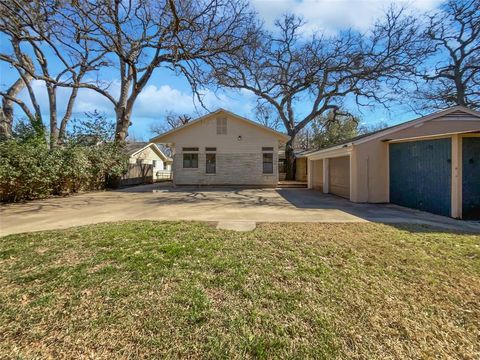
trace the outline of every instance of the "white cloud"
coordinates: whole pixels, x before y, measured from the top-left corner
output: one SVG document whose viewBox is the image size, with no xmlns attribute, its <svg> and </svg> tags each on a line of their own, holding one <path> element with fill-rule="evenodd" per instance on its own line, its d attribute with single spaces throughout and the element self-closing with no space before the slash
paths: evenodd
<svg viewBox="0 0 480 360">
<path fill-rule="evenodd" d="M 292 13 L 297 15 L 303 17 L 307 24 L 304 30 L 309 32 L 318 30 L 330 33 L 334 33 L 342 29 L 350 27 L 362 31 L 366 31 L 376 19 L 381 16 L 390 5 L 396 2 L 393 0 L 251 0 L 253 6 L 265 21 L 267 26 L 271 27 L 275 19 L 286 13 Z M 408 3 L 408 6 L 418 11 L 425 11 L 434 9 L 442 0 L 417 0 Z"/>
<path fill-rule="evenodd" d="M 180 113 L 191 113 L 194 109 L 194 101 L 191 94 L 183 92 L 168 85 L 162 85 L 158 87 L 154 85 L 148 85 L 143 90 L 138 97 L 134 107 L 134 116 L 145 117 L 157 117 L 166 113 L 166 112 L 173 111 Z"/>
<path fill-rule="evenodd" d="M 198 99 L 193 97 L 191 91 L 182 91 L 170 85 L 163 85 L 157 86 L 152 84 L 145 87 L 136 100 L 132 115 L 134 124 L 136 119 L 149 119 L 153 121 L 162 121 L 167 112 L 197 115 L 206 111 L 200 106 Z M 223 92 L 216 94 L 209 89 L 201 91 L 204 105 L 211 111 L 215 110 L 220 107 L 236 111 L 242 114 L 248 114 L 252 108 L 255 100 L 252 95 L 244 91 L 227 93 Z M 90 89 L 80 89 L 74 105 L 73 116 L 81 117 L 85 112 L 96 110 L 106 113 L 110 118 L 115 116 L 113 104 L 105 97 Z M 47 91 L 43 81 L 32 81 L 32 87 L 45 119 L 48 115 L 49 109 Z M 71 89 L 60 87 L 57 91 L 57 103 L 58 115 L 62 116 L 66 108 Z M 30 99 L 25 88 L 20 95 L 21 99 L 30 105 Z M 117 82 L 112 82 L 110 90 L 115 96 L 119 86 Z M 16 112 L 20 114 L 20 108 Z"/>
<path fill-rule="evenodd" d="M 147 85 L 139 96 L 136 102 L 133 113 L 133 117 L 156 118 L 163 117 L 166 113 L 171 111 L 177 113 L 193 114 L 204 111 L 196 97 L 193 97 L 190 91 L 184 91 L 174 88 L 169 85 L 162 85 L 158 87 L 155 85 Z M 211 111 L 221 107 L 230 109 L 245 105 L 245 102 L 237 96 L 235 100 L 232 94 L 229 95 L 223 92 L 217 94 L 207 89 L 201 91 L 202 95 L 202 100 L 205 106 Z"/>
</svg>

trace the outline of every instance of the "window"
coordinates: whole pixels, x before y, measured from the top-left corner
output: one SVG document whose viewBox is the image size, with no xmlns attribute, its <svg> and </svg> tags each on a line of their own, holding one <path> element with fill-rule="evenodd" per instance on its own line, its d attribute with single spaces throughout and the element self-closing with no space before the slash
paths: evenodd
<svg viewBox="0 0 480 360">
<path fill-rule="evenodd" d="M 226 135 L 227 133 L 227 119 L 225 118 L 217 118 L 217 135 Z"/>
<path fill-rule="evenodd" d="M 273 151 L 273 147 L 262 147 L 262 151 Z"/>
<path fill-rule="evenodd" d="M 206 156 L 206 173 L 209 174 L 215 174 L 216 172 L 216 154 L 214 153 L 207 153 Z"/>
<path fill-rule="evenodd" d="M 273 174 L 273 153 L 263 153 L 263 173 L 266 174 Z"/>
<path fill-rule="evenodd" d="M 183 152 L 195 151 L 199 151 L 199 148 L 197 147 L 184 147 L 182 148 Z"/>
<path fill-rule="evenodd" d="M 207 152 L 214 152 L 216 151 L 216 147 L 206 147 L 205 150 Z"/>
<path fill-rule="evenodd" d="M 183 168 L 198 168 L 198 154 L 196 153 L 184 153 L 183 156 Z"/>
</svg>

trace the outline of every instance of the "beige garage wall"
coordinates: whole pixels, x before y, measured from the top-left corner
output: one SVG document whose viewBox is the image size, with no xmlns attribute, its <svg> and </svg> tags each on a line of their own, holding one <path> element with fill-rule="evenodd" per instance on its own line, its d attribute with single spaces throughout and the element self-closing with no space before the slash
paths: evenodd
<svg viewBox="0 0 480 360">
<path fill-rule="evenodd" d="M 351 200 L 357 202 L 362 202 L 383 203 L 389 201 L 389 175 L 388 160 L 389 156 L 388 147 L 388 143 L 380 141 L 371 141 L 358 145 L 354 145 L 352 153 L 355 155 L 352 158 L 355 163 L 353 167 L 355 171 L 356 178 L 352 187 L 352 195 Z"/>
<path fill-rule="evenodd" d="M 345 157 L 331 158 L 329 160 L 329 192 L 336 195 L 347 198 L 350 198 L 350 156 L 343 156 Z"/>
<path fill-rule="evenodd" d="M 323 191 L 323 160 L 316 160 L 314 161 L 310 161 L 310 170 L 312 174 L 312 178 L 311 176 L 312 181 L 311 186 L 313 189 Z"/>
</svg>

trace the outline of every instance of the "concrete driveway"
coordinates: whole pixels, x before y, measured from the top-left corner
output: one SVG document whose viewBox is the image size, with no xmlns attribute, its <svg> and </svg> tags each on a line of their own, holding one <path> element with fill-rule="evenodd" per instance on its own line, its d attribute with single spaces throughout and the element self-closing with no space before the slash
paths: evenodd
<svg viewBox="0 0 480 360">
<path fill-rule="evenodd" d="M 480 231 L 479 223 L 470 223 L 390 205 L 364 204 L 355 204 L 341 198 L 305 189 L 252 189 L 230 188 L 174 188 L 167 184 L 161 184 L 146 185 L 115 191 L 87 193 L 69 197 L 32 201 L 27 203 L 4 205 L 0 208 L 0 235 L 24 232 L 64 228 L 103 222 L 127 220 L 192 220 L 218 222 L 220 227 L 246 230 L 254 228 L 256 222 L 366 222 L 371 221 L 387 223 L 423 223 L 445 228 L 469 231 Z"/>
</svg>

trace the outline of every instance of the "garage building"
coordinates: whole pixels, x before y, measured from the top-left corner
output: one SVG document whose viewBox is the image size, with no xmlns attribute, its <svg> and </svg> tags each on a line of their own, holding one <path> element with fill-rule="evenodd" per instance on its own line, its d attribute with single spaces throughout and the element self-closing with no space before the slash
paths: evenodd
<svg viewBox="0 0 480 360">
<path fill-rule="evenodd" d="M 357 137 L 338 145 L 306 154 L 308 162 L 308 187 L 314 189 L 344 197 L 353 202 L 382 203 L 391 203 L 456 218 L 473 219 L 480 219 L 480 113 L 460 106 L 452 108 L 369 134 Z"/>
</svg>

